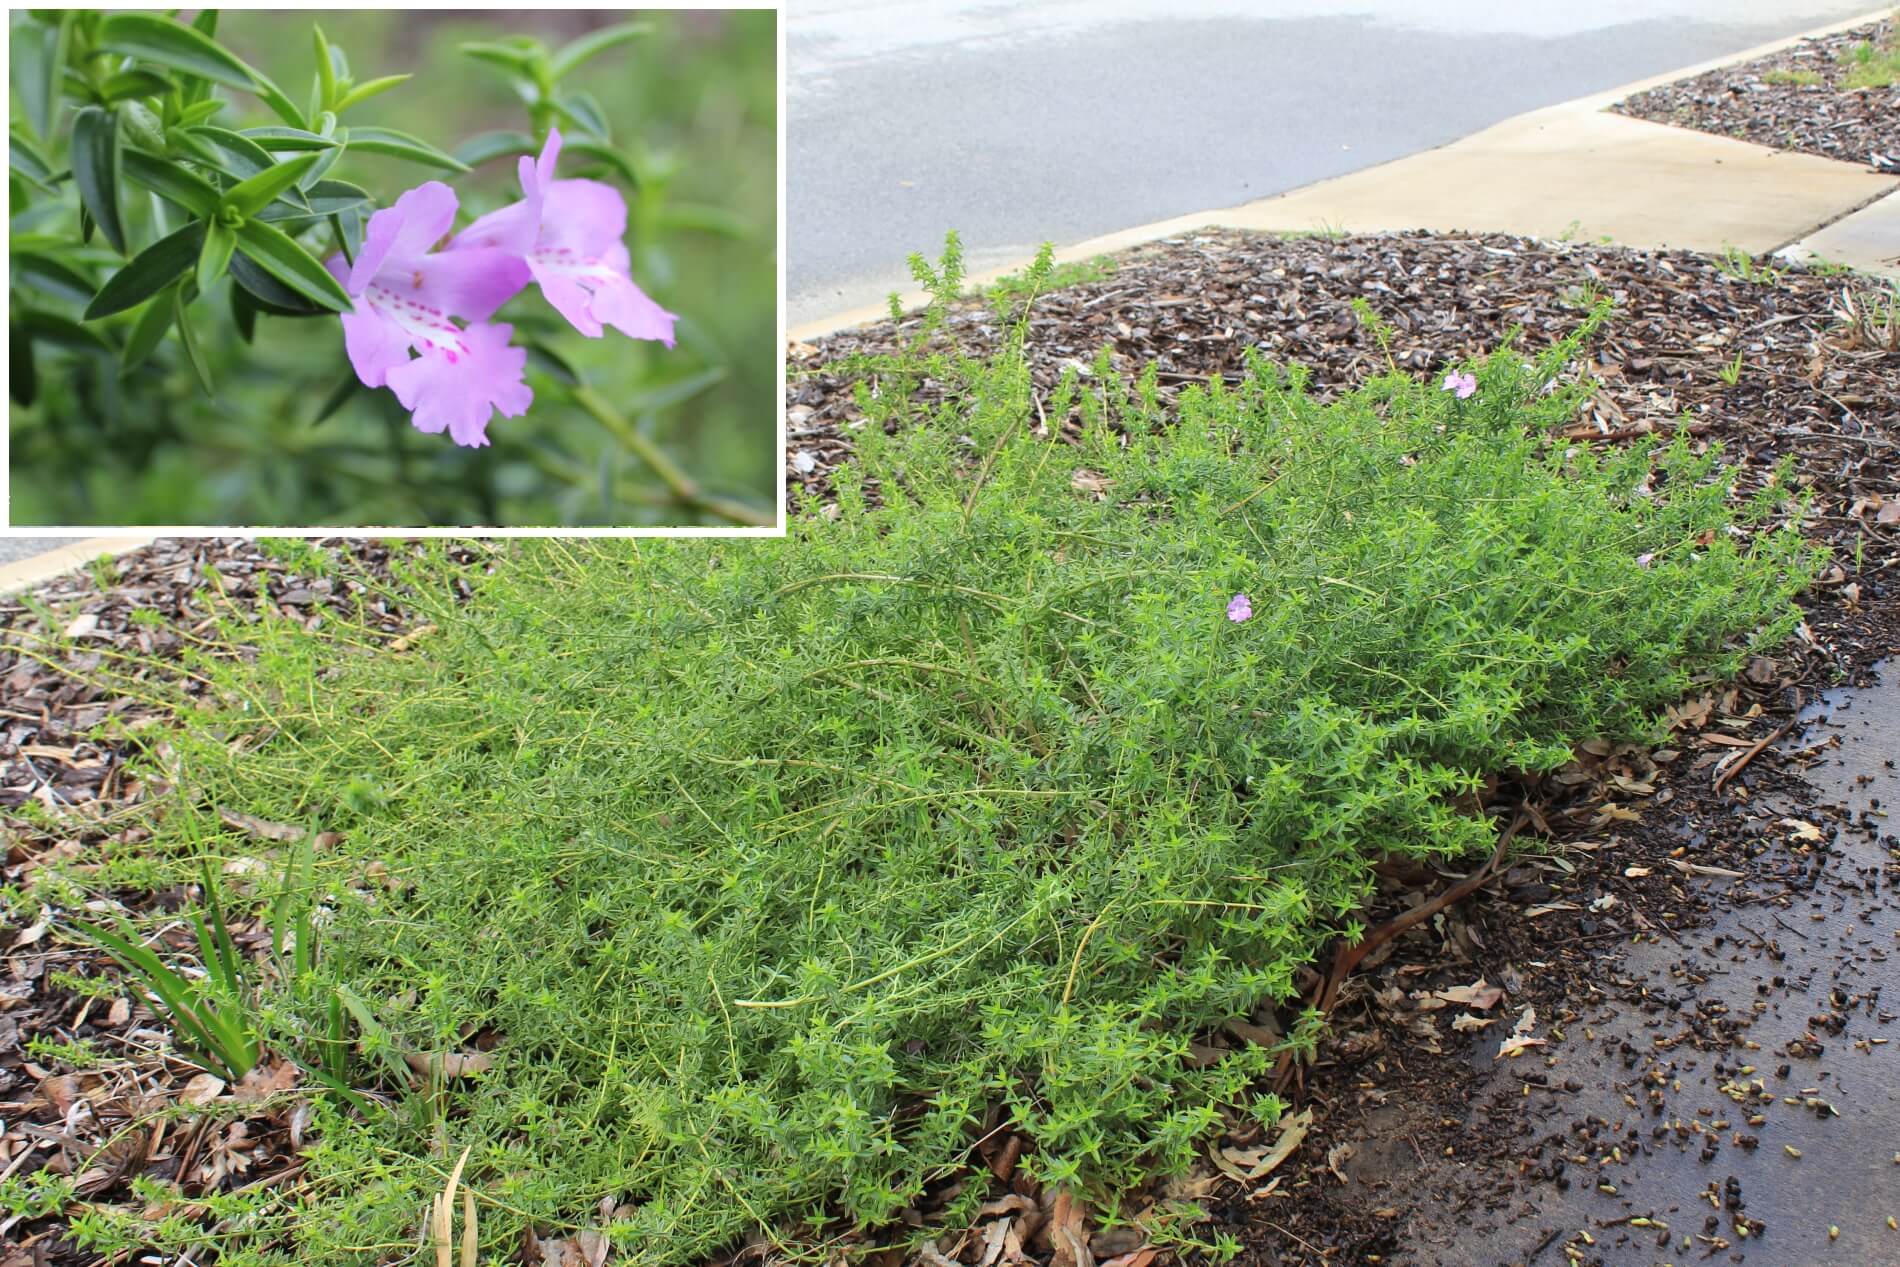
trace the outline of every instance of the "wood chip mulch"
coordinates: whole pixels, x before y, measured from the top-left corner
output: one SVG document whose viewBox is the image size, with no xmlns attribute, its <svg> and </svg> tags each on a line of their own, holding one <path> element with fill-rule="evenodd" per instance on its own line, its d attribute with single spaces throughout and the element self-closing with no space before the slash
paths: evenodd
<svg viewBox="0 0 1900 1267">
<path fill-rule="evenodd" d="M 1852 51 L 1861 44 L 1892 48 L 1900 41 L 1900 24 L 1891 19 L 1838 34 L 1806 40 L 1758 60 L 1712 71 L 1637 94 L 1611 107 L 1616 113 L 1798 152 L 1865 165 L 1879 172 L 1900 173 L 1900 86 L 1848 88 L 1843 85 Z"/>
</svg>

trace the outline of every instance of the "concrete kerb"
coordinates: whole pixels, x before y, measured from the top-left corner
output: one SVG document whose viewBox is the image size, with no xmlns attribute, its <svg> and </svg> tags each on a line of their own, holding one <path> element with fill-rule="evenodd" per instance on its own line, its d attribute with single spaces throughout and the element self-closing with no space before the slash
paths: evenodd
<svg viewBox="0 0 1900 1267">
<path fill-rule="evenodd" d="M 1056 250 L 1057 263 L 1081 261 L 1206 229 L 1227 228 L 1290 232 L 1334 229 L 1361 232 L 1414 229 L 1508 232 L 1540 237 L 1605 235 L 1626 245 L 1718 250 L 1733 245 L 1762 254 L 1875 203 L 1900 181 L 1847 164 L 1607 113 L 1606 107 L 1633 94 L 1882 19 L 1890 10 L 1885 6 L 1863 15 L 1517 116 L 1440 147 L 1240 206 L 1186 214 L 1089 239 Z M 787 330 L 789 341 L 800 342 L 887 317 L 888 303 L 834 313 Z M 1565 204 L 1544 179 L 1578 159 L 1596 171 L 1576 182 L 1596 196 L 1587 206 Z M 1603 172 L 1628 169 L 1632 160 L 1657 186 L 1604 184 Z M 970 284 L 983 285 L 1029 266 L 1028 257 L 971 274 Z M 928 295 L 919 290 L 899 296 L 906 311 L 927 303 Z M 1494 209 L 1475 209 L 1482 190 L 1493 194 Z M 1765 205 L 1733 205 L 1743 190 Z M 1421 179 L 1437 186 L 1437 197 L 1421 197 Z M 1526 176 L 1542 152 L 1545 170 Z"/>
<path fill-rule="evenodd" d="M 101 536 L 65 545 L 0 567 L 0 595 L 11 595 L 25 591 L 85 566 L 101 556 L 115 557 L 153 543 L 156 538 L 148 536 Z"/>
</svg>

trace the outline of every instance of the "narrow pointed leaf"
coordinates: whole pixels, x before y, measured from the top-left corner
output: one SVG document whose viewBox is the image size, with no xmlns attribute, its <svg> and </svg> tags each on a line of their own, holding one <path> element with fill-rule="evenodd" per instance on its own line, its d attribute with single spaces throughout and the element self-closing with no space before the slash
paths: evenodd
<svg viewBox="0 0 1900 1267">
<path fill-rule="evenodd" d="M 333 316 L 331 309 L 313 303 L 282 283 L 247 258 L 241 251 L 231 257 L 228 270 L 235 283 L 250 297 L 259 312 L 288 317 Z"/>
<path fill-rule="evenodd" d="M 587 60 L 606 50 L 652 33 L 652 25 L 642 22 L 629 22 L 606 27 L 583 36 L 566 45 L 553 55 L 551 68 L 554 79 L 562 78 Z"/>
<path fill-rule="evenodd" d="M 16 313 L 16 320 L 36 341 L 47 342 L 75 351 L 88 353 L 115 352 L 114 346 L 104 334 L 60 314 L 30 309 Z"/>
<path fill-rule="evenodd" d="M 353 311 L 354 301 L 328 270 L 288 236 L 268 223 L 252 220 L 238 228 L 238 250 L 277 280 L 315 303 L 341 313 Z"/>
<path fill-rule="evenodd" d="M 354 87 L 339 100 L 335 102 L 333 108 L 336 113 L 340 114 L 352 107 L 370 99 L 403 83 L 413 77 L 409 74 L 401 74 L 378 78 Z"/>
<path fill-rule="evenodd" d="M 280 224 L 304 224 L 314 220 L 370 206 L 370 195 L 359 187 L 342 181 L 319 180 L 302 193 L 306 207 L 291 207 L 284 198 L 258 212 L 256 218 Z"/>
<path fill-rule="evenodd" d="M 598 142 L 607 142 L 611 140 L 610 129 L 603 110 L 589 93 L 562 93 L 555 96 L 555 107 Z"/>
<path fill-rule="evenodd" d="M 51 192 L 51 185 L 55 174 L 50 162 L 28 138 L 15 131 L 9 134 L 10 147 L 9 164 L 12 171 L 18 173 L 42 189 Z"/>
<path fill-rule="evenodd" d="M 458 46 L 458 50 L 466 56 L 492 64 L 530 78 L 536 59 L 536 52 L 510 44 L 486 42 L 467 42 Z"/>
<path fill-rule="evenodd" d="M 219 164 L 222 169 L 232 173 L 240 180 L 247 179 L 271 168 L 275 163 L 272 153 L 252 138 L 241 133 L 213 125 L 197 125 L 184 130 L 187 135 L 207 143 L 222 152 L 225 160 Z"/>
<path fill-rule="evenodd" d="M 99 45 L 104 50 L 132 55 L 235 88 L 253 92 L 258 76 L 243 62 L 204 33 L 162 15 L 149 12 L 122 12 L 109 15 L 100 26 Z"/>
<path fill-rule="evenodd" d="M 32 340 L 18 323 L 10 325 L 10 352 L 9 387 L 11 399 L 23 408 L 31 405 L 37 396 L 37 376 Z"/>
<path fill-rule="evenodd" d="M 230 289 L 230 298 L 233 320 L 242 340 L 247 344 L 254 342 L 256 319 L 260 310 L 247 289 L 241 285 L 233 285 Z"/>
<path fill-rule="evenodd" d="M 110 278 L 92 300 L 85 313 L 85 319 L 94 320 L 135 306 L 159 292 L 194 266 L 202 249 L 206 226 L 201 222 L 193 222 L 146 248 Z"/>
<path fill-rule="evenodd" d="M 128 374 L 143 364 L 162 341 L 173 320 L 172 292 L 167 291 L 153 298 L 141 312 L 134 324 L 121 354 L 121 374 Z"/>
<path fill-rule="evenodd" d="M 208 293 L 214 283 L 224 275 L 236 243 L 236 235 L 233 229 L 214 219 L 206 223 L 207 231 L 205 241 L 198 261 L 195 278 L 199 293 Z"/>
<path fill-rule="evenodd" d="M 50 25 L 42 21 L 22 21 L 11 27 L 12 84 L 23 105 L 28 123 L 37 139 L 49 139 L 56 125 L 62 72 L 65 68 L 67 42 L 73 14 L 61 13 L 56 23 Z"/>
<path fill-rule="evenodd" d="M 243 181 L 226 192 L 222 205 L 223 210 L 234 210 L 244 218 L 250 218 L 296 184 L 323 155 L 312 153 L 278 164 Z"/>
<path fill-rule="evenodd" d="M 351 130 L 349 144 L 355 150 L 387 155 L 446 170 L 461 172 L 469 170 L 467 165 L 416 137 L 390 129 L 371 127 L 356 127 Z"/>
<path fill-rule="evenodd" d="M 218 189 L 172 160 L 158 158 L 135 149 L 125 149 L 122 153 L 123 175 L 197 216 L 208 217 L 216 215 L 221 199 Z"/>
<path fill-rule="evenodd" d="M 329 110 L 335 106 L 337 93 L 337 85 L 334 65 L 330 56 L 330 47 L 320 27 L 313 23 L 312 32 L 319 89 L 319 109 Z"/>
<path fill-rule="evenodd" d="M 246 129 L 241 134 L 258 142 L 263 148 L 272 152 L 319 150 L 335 148 L 340 144 L 338 140 L 320 135 L 302 128 L 270 126 Z"/>
<path fill-rule="evenodd" d="M 353 371 L 342 379 L 326 398 L 312 422 L 313 426 L 321 424 L 336 413 L 356 392 L 360 386 L 360 382 Z"/>
<path fill-rule="evenodd" d="M 472 167 L 506 156 L 533 155 L 539 147 L 534 137 L 528 133 L 511 131 L 494 131 L 480 134 L 466 141 L 455 149 L 455 158 Z"/>
<path fill-rule="evenodd" d="M 138 97 L 157 96 L 170 91 L 172 87 L 171 81 L 160 73 L 146 69 L 137 68 L 116 73 L 106 79 L 100 87 L 100 94 L 109 102 Z"/>
<path fill-rule="evenodd" d="M 608 166 L 632 188 L 638 189 L 640 183 L 636 171 L 625 155 L 610 147 L 585 140 L 576 140 L 565 145 L 563 149 L 563 155 L 571 154 L 595 160 Z"/>
<path fill-rule="evenodd" d="M 119 147 L 115 115 L 95 104 L 81 109 L 75 118 L 71 142 L 71 156 L 75 183 L 83 205 L 112 247 L 123 254 L 126 242 L 118 202 Z"/>
<path fill-rule="evenodd" d="M 93 282 L 83 273 L 55 257 L 17 249 L 12 252 L 11 264 L 14 280 L 27 282 L 40 291 L 58 298 L 83 303 L 91 301 L 95 288 Z"/>
</svg>

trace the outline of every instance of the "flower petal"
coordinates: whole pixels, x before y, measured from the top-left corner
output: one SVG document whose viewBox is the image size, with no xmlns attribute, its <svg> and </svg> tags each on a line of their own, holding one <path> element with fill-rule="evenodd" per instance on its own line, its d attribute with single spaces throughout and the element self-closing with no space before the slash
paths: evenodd
<svg viewBox="0 0 1900 1267">
<path fill-rule="evenodd" d="M 389 371 L 407 362 L 412 344 L 408 332 L 375 308 L 366 299 L 358 298 L 354 313 L 340 315 L 347 353 L 360 382 L 371 388 L 384 386 Z"/>
<path fill-rule="evenodd" d="M 452 225 L 459 202 L 453 190 L 441 182 L 431 180 L 401 195 L 394 205 L 371 215 L 347 285 L 352 294 L 361 294 L 370 282 L 385 271 L 406 272 Z"/>
<path fill-rule="evenodd" d="M 468 354 L 459 356 L 438 349 L 389 371 L 386 380 L 405 408 L 412 410 L 412 423 L 423 432 L 433 434 L 447 430 L 457 444 L 476 448 L 490 443 L 484 431 L 492 412 L 498 411 L 505 417 L 519 417 L 531 403 L 534 396 L 523 380 L 527 352 L 508 344 L 513 328 L 506 324 L 477 324 L 464 331 Z"/>
<path fill-rule="evenodd" d="M 442 311 L 472 322 L 484 321 L 528 284 L 532 276 L 525 262 L 509 252 L 489 247 L 436 252 L 417 260 L 406 292 Z"/>
<path fill-rule="evenodd" d="M 551 182 L 545 188 L 537 250 L 566 250 L 582 256 L 601 257 L 622 240 L 626 227 L 627 209 L 621 194 L 610 186 L 594 180 L 575 179 Z"/>
</svg>

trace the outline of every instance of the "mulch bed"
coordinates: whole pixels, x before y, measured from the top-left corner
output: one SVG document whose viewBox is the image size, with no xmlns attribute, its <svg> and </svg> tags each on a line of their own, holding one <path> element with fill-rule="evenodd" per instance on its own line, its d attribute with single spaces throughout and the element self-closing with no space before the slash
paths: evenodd
<svg viewBox="0 0 1900 1267">
<path fill-rule="evenodd" d="M 1892 19 L 1842 33 L 1806 40 L 1758 60 L 1719 69 L 1640 93 L 1610 107 L 1620 114 L 1871 167 L 1874 171 L 1900 173 L 1900 86 L 1848 88 L 1842 84 L 1848 70 L 1842 55 L 1862 43 L 1891 46 L 1900 36 Z"/>
<path fill-rule="evenodd" d="M 1486 974 L 1549 1018 L 1601 995 L 1609 950 L 1637 930 L 1691 926 L 1713 900 L 1690 884 L 1634 884 L 1625 873 L 1636 864 L 1666 878 L 1682 844 L 1663 821 L 1707 820 L 1695 861 L 1761 873 L 1734 798 L 1788 779 L 1772 752 L 1750 761 L 1719 794 L 1710 782 L 1822 685 L 1859 673 L 1900 645 L 1894 568 L 1900 557 L 1900 358 L 1840 318 L 1850 280 L 1794 270 L 1766 284 L 1729 275 L 1703 257 L 1492 237 L 1393 237 L 1291 240 L 1212 234 L 1147 247 L 1124 258 L 1112 276 L 1039 299 L 1030 342 L 1035 383 L 1045 398 L 1066 366 L 1087 366 L 1105 343 L 1119 372 L 1156 362 L 1165 395 L 1215 374 L 1237 376 L 1246 347 L 1309 366 L 1317 392 L 1343 391 L 1388 367 L 1347 303 L 1362 296 L 1398 331 L 1392 353 L 1402 370 L 1430 376 L 1521 326 L 1532 350 L 1575 326 L 1588 285 L 1617 300 L 1620 314 L 1579 371 L 1600 384 L 1577 433 L 1619 440 L 1688 422 L 1700 443 L 1721 439 L 1753 487 L 1786 455 L 1814 499 L 1808 530 L 1837 545 L 1836 564 L 1808 599 L 1806 635 L 1731 686 L 1710 685 L 1680 717 L 1674 757 L 1630 748 L 1580 752 L 1577 765 L 1532 787 L 1499 787 L 1499 807 L 1532 804 L 1535 832 L 1559 844 L 1616 838 L 1615 853 L 1565 852 L 1571 871 L 1517 860 L 1473 899 L 1405 937 L 1346 986 L 1332 1036 L 1295 1084 L 1300 1105 L 1317 1110 L 1310 1139 L 1268 1177 L 1238 1182 L 1274 1141 L 1242 1130 L 1217 1144 L 1209 1169 L 1174 1190 L 1198 1198 L 1260 1265 L 1429 1261 L 1408 1252 L 1435 1227 L 1417 1196 L 1376 1198 L 1337 1180 L 1340 1135 L 1376 1099 L 1431 1108 L 1409 1140 L 1421 1152 L 1489 1153 L 1494 1174 L 1532 1183 L 1549 1163 L 1507 1111 L 1476 1113 L 1460 1099 L 1475 1038 L 1406 1000 Z M 4 882 L 23 886 L 41 866 L 140 848 L 143 788 L 125 773 L 128 758 L 163 739 L 162 708 L 135 695 L 104 695 L 84 680 L 110 656 L 134 656 L 138 674 L 191 689 L 178 661 L 224 617 L 272 607 L 311 622 L 364 602 L 392 639 L 413 624 L 399 604 L 369 594 L 388 577 L 390 546 L 330 542 L 349 562 L 340 581 L 301 578 L 247 541 L 166 542 L 0 605 L 0 816 L 9 826 Z M 0 933 L 0 1171 L 73 1173 L 95 1199 L 132 1202 L 128 1179 L 139 1172 L 180 1183 L 187 1196 L 296 1180 L 302 1118 L 279 1065 L 240 1087 L 217 1086 L 166 1052 L 162 1025 L 128 993 L 93 999 L 62 974 L 114 977 L 97 956 L 64 944 L 44 921 Z M 997 1246 L 1058 1267 L 1149 1267 L 1157 1255 L 1128 1230 L 1107 1230 L 1014 1171 L 1026 1142 L 996 1134 L 978 1151 L 1015 1188 L 968 1233 L 943 1235 L 931 1267 L 976 1267 Z M 844 355 L 890 351 L 902 331 L 883 324 L 794 348 L 788 397 L 792 478 L 822 497 L 859 424 L 847 374 L 824 368 Z M 2 1267 L 90 1263 L 44 1219 L 0 1227 Z M 986 303 L 958 308 L 950 326 L 968 352 L 994 349 L 1003 330 Z M 1380 920 L 1443 886 L 1441 876 L 1395 874 L 1368 918 Z M 29 1046 L 87 1041 L 107 1059 L 81 1071 Z M 1469 1186 L 1448 1195 L 1446 1210 L 1483 1211 L 1496 1192 Z M 150 911 L 179 910 L 187 894 L 117 895 Z M 1210 1044 L 1241 1041 L 1286 1021 L 1267 1012 Z M 165 1131 L 120 1129 L 170 1105 Z"/>
</svg>

